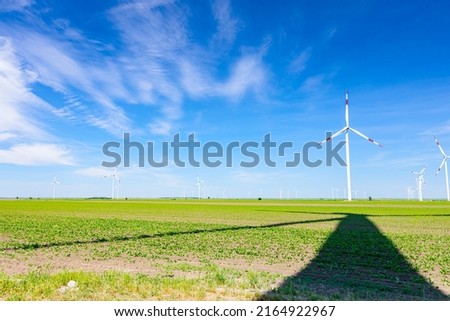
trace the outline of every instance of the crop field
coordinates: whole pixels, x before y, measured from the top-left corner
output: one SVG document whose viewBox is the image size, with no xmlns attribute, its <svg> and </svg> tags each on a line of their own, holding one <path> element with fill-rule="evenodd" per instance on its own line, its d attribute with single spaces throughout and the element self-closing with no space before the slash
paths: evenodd
<svg viewBox="0 0 450 321">
<path fill-rule="evenodd" d="M 342 201 L 214 200 L 6 200 L 0 201 L 0 300 L 450 300 L 450 205 L 446 202 L 380 201 L 357 201 L 350 203 Z M 70 280 L 76 281 L 76 287 L 66 287 Z"/>
</svg>

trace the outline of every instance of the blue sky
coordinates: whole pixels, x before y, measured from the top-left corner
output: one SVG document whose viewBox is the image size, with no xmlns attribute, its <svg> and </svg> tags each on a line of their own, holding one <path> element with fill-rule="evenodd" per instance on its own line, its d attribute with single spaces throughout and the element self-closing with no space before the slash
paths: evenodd
<svg viewBox="0 0 450 321">
<path fill-rule="evenodd" d="M 298 151 L 305 142 L 323 140 L 327 131 L 337 131 L 344 126 L 345 89 L 349 89 L 351 126 L 385 145 L 380 148 L 354 135 L 350 137 L 353 187 L 359 196 L 388 197 L 406 197 L 406 187 L 415 185 L 414 176 L 408 172 L 428 165 L 424 198 L 445 198 L 444 173 L 434 176 L 442 158 L 433 140 L 435 134 L 450 154 L 450 19 L 450 4 L 446 1 L 166 1 L 64 1 L 0 0 L 0 197 L 50 197 L 53 175 L 58 176 L 57 197 L 110 196 L 111 180 L 106 178 L 114 169 L 101 167 L 102 161 L 109 160 L 102 152 L 102 145 L 109 141 L 121 142 L 125 131 L 140 143 L 170 141 L 177 132 L 184 140 L 192 132 L 199 142 L 261 141 L 268 132 L 276 142 L 291 141 Z M 203 179 L 210 197 L 280 197 L 331 197 L 331 185 L 339 189 L 342 198 L 345 187 L 345 168 L 338 165 L 288 168 L 280 161 L 274 169 L 263 164 L 254 168 L 230 167 L 177 167 L 171 162 L 167 168 L 137 167 L 135 161 L 130 168 L 119 167 L 120 197 L 196 196 L 196 175 Z M 312 154 L 323 159 L 323 150 Z"/>
</svg>

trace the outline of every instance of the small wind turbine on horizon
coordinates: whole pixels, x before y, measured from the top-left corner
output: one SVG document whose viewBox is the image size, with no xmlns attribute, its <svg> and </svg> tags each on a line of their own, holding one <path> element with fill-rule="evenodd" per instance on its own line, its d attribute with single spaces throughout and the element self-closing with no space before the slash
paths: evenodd
<svg viewBox="0 0 450 321">
<path fill-rule="evenodd" d="M 437 170 L 435 175 L 438 175 L 443 165 L 444 167 L 445 165 L 445 179 L 446 185 L 447 201 L 450 201 L 449 181 L 448 180 L 448 170 L 447 161 L 450 157 L 444 151 L 436 137 L 434 137 L 436 143 L 440 151 L 443 156 L 443 159 L 438 169 Z"/>
<path fill-rule="evenodd" d="M 56 175 L 55 177 L 54 175 L 52 183 L 48 184 L 53 187 L 53 199 L 55 199 L 56 193 L 56 185 L 59 185 L 60 183 L 57 179 Z"/>
<path fill-rule="evenodd" d="M 207 199 L 209 196 L 209 191 L 206 184 L 206 181 L 203 181 L 203 191 L 204 199 Z"/>
<path fill-rule="evenodd" d="M 120 187 L 122 186 L 122 181 L 118 178 L 117 177 L 116 192 L 116 199 L 120 199 L 119 198 Z"/>
<path fill-rule="evenodd" d="M 197 175 L 196 177 L 196 181 L 197 179 L 196 185 L 198 193 L 198 199 L 201 199 L 201 184 L 204 183 L 205 183 L 205 181 L 200 179 Z"/>
<path fill-rule="evenodd" d="M 424 175 L 425 169 L 426 171 L 427 166 L 426 166 L 419 172 L 411 171 L 411 173 L 416 175 L 416 180 L 418 193 L 418 197 L 419 201 L 423 201 L 423 188 L 425 184 Z"/>
<path fill-rule="evenodd" d="M 414 198 L 414 191 L 415 191 L 411 186 L 407 186 L 409 187 L 406 187 L 407 195 L 407 199 L 410 200 L 413 196 Z"/>
<path fill-rule="evenodd" d="M 341 134 L 345 133 L 346 158 L 346 162 L 347 168 L 346 172 L 347 176 L 347 197 L 348 201 L 352 201 L 351 179 L 350 162 L 350 158 L 349 135 L 349 131 L 353 132 L 359 136 L 380 147 L 382 147 L 382 145 L 362 133 L 354 128 L 350 127 L 349 118 L 348 90 L 346 90 L 345 111 L 345 127 L 337 132 L 326 138 L 321 144 L 325 143 L 340 135 Z"/>
<path fill-rule="evenodd" d="M 117 175 L 118 167 L 115 167 L 113 174 L 104 176 L 105 178 L 110 177 L 112 178 L 112 186 L 111 195 L 111 199 L 113 199 L 115 198 L 116 186 L 116 180 L 119 184 L 120 180 Z"/>
<path fill-rule="evenodd" d="M 334 199 L 338 199 L 339 198 L 338 194 L 339 192 L 339 188 L 338 188 L 331 186 L 331 192 L 333 201 Z"/>
</svg>

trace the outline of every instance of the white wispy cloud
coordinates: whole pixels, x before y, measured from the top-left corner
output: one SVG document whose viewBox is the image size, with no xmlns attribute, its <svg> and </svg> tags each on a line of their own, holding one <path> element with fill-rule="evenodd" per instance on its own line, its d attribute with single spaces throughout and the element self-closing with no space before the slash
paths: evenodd
<svg viewBox="0 0 450 321">
<path fill-rule="evenodd" d="M 146 96 L 151 104 L 158 104 L 160 116 L 149 124 L 150 130 L 156 134 L 162 134 L 169 133 L 183 114 L 182 109 L 185 94 L 197 99 L 205 98 L 213 96 L 225 97 L 231 100 L 240 100 L 248 91 L 262 92 L 262 87 L 266 85 L 267 69 L 263 62 L 264 48 L 255 53 L 244 53 L 236 60 L 230 62 L 231 68 L 227 79 L 216 79 L 215 74 L 218 63 L 215 50 L 219 46 L 230 46 L 235 40 L 238 29 L 238 20 L 232 16 L 230 1 L 213 1 L 212 9 L 213 15 L 217 23 L 217 32 L 212 35 L 211 46 L 202 46 L 190 39 L 187 21 L 189 17 L 185 10 L 174 1 L 160 1 L 147 2 L 134 1 L 121 4 L 110 10 L 110 18 L 117 27 L 126 46 L 122 59 L 127 69 L 134 71 L 126 74 L 127 83 L 134 84 L 134 88 L 146 88 Z"/>
<path fill-rule="evenodd" d="M 149 128 L 152 133 L 158 135 L 167 136 L 171 134 L 173 128 L 173 124 L 169 121 L 162 119 L 158 119 L 148 124 Z"/>
<path fill-rule="evenodd" d="M 206 67 L 202 68 L 198 64 L 194 64 L 191 60 L 184 59 L 179 61 L 179 65 L 181 77 L 180 78 L 180 82 L 185 91 L 193 98 L 199 98 L 213 95 L 215 92 L 214 86 L 215 87 L 214 81 L 210 75 L 206 71 Z"/>
<path fill-rule="evenodd" d="M 6 150 L 0 150 L 0 163 L 19 165 L 28 165 L 32 166 L 41 165 L 53 165 L 57 164 L 64 165 L 74 165 L 75 163 L 71 154 L 71 151 L 63 146 L 54 144 L 34 143 L 29 144 L 17 144 Z"/>
<path fill-rule="evenodd" d="M 10 139 L 16 137 L 16 135 L 8 132 L 0 132 L 0 141 L 5 141 Z"/>
<path fill-rule="evenodd" d="M 300 73 L 306 69 L 306 65 L 309 60 L 311 56 L 311 48 L 307 48 L 294 58 L 291 62 L 289 66 L 289 71 L 293 73 Z"/>
<path fill-rule="evenodd" d="M 0 127 L 2 130 L 2 136 L 10 138 L 14 136 L 25 136 L 37 138 L 46 136 L 46 134 L 41 128 L 41 126 L 36 118 L 36 111 L 39 107 L 43 107 L 45 104 L 41 99 L 33 94 L 29 89 L 29 84 L 34 81 L 34 74 L 22 66 L 17 56 L 10 39 L 5 37 L 0 37 L 0 95 L 2 104 L 1 109 L 2 115 L 0 118 Z"/>
<path fill-rule="evenodd" d="M 23 27 L 7 27 L 14 40 L 14 46 L 20 54 L 21 58 L 37 76 L 35 81 L 51 88 L 64 96 L 70 97 L 71 105 L 67 105 L 61 114 L 55 107 L 54 113 L 58 115 L 67 115 L 73 118 L 82 120 L 91 125 L 99 127 L 117 135 L 130 128 L 130 122 L 125 113 L 113 100 L 117 93 L 123 93 L 125 90 L 121 84 L 114 84 L 110 81 L 103 83 L 104 79 L 111 79 L 107 75 L 110 69 L 92 66 L 80 57 L 92 55 L 91 51 L 80 53 L 75 44 L 68 41 L 62 41 L 55 37 L 51 37 Z M 84 106 L 93 101 L 98 108 L 92 107 L 88 108 Z M 77 104 L 72 103 L 77 100 Z"/>
<path fill-rule="evenodd" d="M 41 99 L 30 90 L 32 83 L 39 83 L 53 90 L 56 95 L 60 95 L 65 103 L 60 106 L 52 106 L 48 103 L 41 101 L 52 114 L 74 123 L 83 123 L 97 127 L 118 136 L 146 120 L 140 119 L 134 120 L 130 118 L 127 108 L 133 105 L 151 109 L 146 129 L 157 135 L 167 135 L 174 131 L 183 116 L 183 106 L 187 95 L 196 99 L 220 96 L 236 102 L 250 92 L 257 94 L 262 93 L 267 85 L 268 69 L 263 60 L 266 48 L 252 50 L 248 48 L 238 57 L 229 62 L 228 77 L 216 76 L 222 58 L 216 52 L 219 46 L 224 48 L 232 46 L 236 39 L 239 21 L 233 16 L 230 0 L 215 0 L 211 6 L 211 14 L 216 22 L 216 31 L 211 34 L 209 43 L 200 44 L 191 39 L 189 27 L 189 13 L 183 5 L 171 0 L 155 0 L 151 1 L 129 1 L 120 3 L 108 11 L 106 16 L 112 23 L 113 30 L 118 33 L 120 43 L 112 45 L 86 37 L 82 30 L 72 27 L 71 22 L 64 18 L 54 17 L 49 24 L 45 24 L 39 15 L 43 12 L 28 11 L 26 21 L 33 23 L 33 28 L 16 21 L 12 23 L 0 22 L 0 30 L 9 37 L 16 52 L 8 61 L 14 64 L 13 70 L 24 75 L 33 75 L 34 79 L 21 83 L 21 90 L 36 100 Z M 10 127 L 17 126 L 38 130 L 33 117 L 18 117 L 19 102 L 12 102 L 9 111 Z M 31 2 L 23 2 L 19 7 L 24 8 Z M 1 68 L 8 68 L 3 62 Z"/>
<path fill-rule="evenodd" d="M 238 19 L 232 16 L 231 4 L 229 0 L 217 0 L 212 2 L 212 7 L 213 15 L 217 22 L 217 33 L 213 37 L 212 42 L 214 49 L 221 45 L 227 46 L 233 43 L 236 37 L 238 26 Z"/>
<path fill-rule="evenodd" d="M 268 71 L 263 61 L 263 52 L 262 52 L 244 54 L 231 64 L 228 77 L 222 80 L 218 80 L 213 77 L 208 67 L 200 68 L 191 61 L 183 61 L 180 63 L 181 77 L 181 83 L 186 92 L 193 98 L 200 98 L 216 96 L 225 98 L 234 101 L 241 99 L 244 95 L 250 91 L 259 94 L 267 87 Z"/>
<path fill-rule="evenodd" d="M 137 1 L 120 4 L 109 11 L 110 18 L 118 29 L 122 40 L 125 45 L 124 51 L 119 54 L 125 72 L 124 77 L 127 83 L 137 89 L 137 103 L 150 104 L 149 108 L 154 108 L 155 104 L 161 107 L 155 111 L 159 113 L 154 120 L 149 122 L 149 129 L 156 134 L 165 134 L 170 132 L 174 124 L 181 116 L 182 93 L 178 87 L 176 80 L 178 72 L 176 66 L 178 61 L 188 49 L 188 40 L 185 22 L 187 18 L 182 9 L 173 1 L 160 1 L 141 2 Z"/>
<path fill-rule="evenodd" d="M 0 0 L 0 11 L 6 12 L 13 11 L 20 11 L 31 5 L 34 1 L 35 0 Z"/>
<path fill-rule="evenodd" d="M 219 86 L 218 91 L 223 95 L 233 100 L 240 99 L 247 92 L 251 90 L 258 92 L 265 87 L 267 78 L 267 71 L 262 59 L 263 55 L 258 53 L 259 54 L 247 54 L 242 57 L 233 65 L 229 79 Z"/>
<path fill-rule="evenodd" d="M 448 120 L 435 126 L 427 129 L 420 133 L 418 133 L 422 136 L 428 137 L 433 136 L 445 136 L 449 134 L 450 134 L 450 120 Z"/>
<path fill-rule="evenodd" d="M 113 169 L 99 166 L 100 167 L 91 167 L 79 169 L 74 171 L 75 173 L 76 174 L 85 176 L 90 177 L 105 177 L 109 176 L 113 173 Z"/>
<path fill-rule="evenodd" d="M 326 89 L 329 85 L 327 82 L 331 76 L 326 74 L 316 74 L 318 75 L 311 76 L 305 79 L 300 88 L 300 90 L 309 93 L 316 92 L 320 90 Z"/>
</svg>

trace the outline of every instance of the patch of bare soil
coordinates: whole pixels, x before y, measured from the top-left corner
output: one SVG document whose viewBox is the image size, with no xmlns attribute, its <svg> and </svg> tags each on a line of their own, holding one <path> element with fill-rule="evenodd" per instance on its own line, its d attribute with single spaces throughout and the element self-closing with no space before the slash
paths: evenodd
<svg viewBox="0 0 450 321">
<path fill-rule="evenodd" d="M 186 271 L 173 267 L 173 263 L 186 263 L 190 265 L 199 267 L 203 264 L 196 258 L 192 257 L 171 257 L 163 259 L 156 259 L 133 257 L 122 258 L 118 257 L 105 259 L 93 259 L 92 254 L 88 251 L 78 251 L 70 256 L 58 253 L 51 253 L 45 250 L 37 250 L 32 253 L 14 253 L 8 252 L 0 253 L 0 272 L 10 275 L 24 274 L 33 271 L 38 271 L 46 273 L 55 273 L 63 271 L 74 271 L 97 272 L 116 271 L 128 273 L 139 273 L 154 276 L 193 278 L 198 278 L 204 276 L 205 272 L 200 270 Z M 170 272 L 166 271 L 168 267 Z"/>
<path fill-rule="evenodd" d="M 22 274 L 32 271 L 40 271 L 48 273 L 54 273 L 66 270 L 71 270 L 91 272 L 119 271 L 131 273 L 141 273 L 149 275 L 156 275 L 159 271 L 154 262 L 148 259 L 142 258 L 114 258 L 102 260 L 91 259 L 89 254 L 80 251 L 73 255 L 69 256 L 61 254 L 50 253 L 38 250 L 31 254 L 14 253 L 14 255 L 0 254 L 0 271 L 9 275 Z"/>
<path fill-rule="evenodd" d="M 0 234 L 0 242 L 7 242 L 11 241 L 11 238 L 5 235 Z"/>
<path fill-rule="evenodd" d="M 448 278 L 446 282 L 441 272 L 440 268 L 436 268 L 435 270 L 429 272 L 423 273 L 422 274 L 428 281 L 436 286 L 439 290 L 443 292 L 450 297 L 450 284 L 448 284 Z"/>
</svg>

